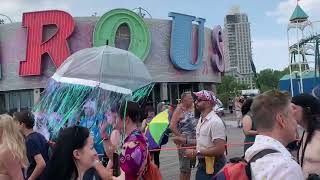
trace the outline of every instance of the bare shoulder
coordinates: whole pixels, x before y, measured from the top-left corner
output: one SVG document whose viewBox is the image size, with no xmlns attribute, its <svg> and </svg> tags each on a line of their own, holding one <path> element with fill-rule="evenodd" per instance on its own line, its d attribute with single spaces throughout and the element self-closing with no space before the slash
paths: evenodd
<svg viewBox="0 0 320 180">
<path fill-rule="evenodd" d="M 0 146 L 0 157 L 3 155 L 7 154 L 9 151 L 9 149 L 1 145 Z"/>
<path fill-rule="evenodd" d="M 182 108 L 180 104 L 178 105 L 177 106 L 174 112 L 182 112 Z"/>
<path fill-rule="evenodd" d="M 13 158 L 13 154 L 8 148 L 1 146 L 0 147 L 0 159 L 9 159 Z"/>
<path fill-rule="evenodd" d="M 242 119 L 244 121 L 251 121 L 251 117 L 249 115 L 245 115 Z"/>
<path fill-rule="evenodd" d="M 174 111 L 173 115 L 180 118 L 181 117 L 183 112 L 183 108 L 180 106 L 182 105 L 178 105 Z"/>
</svg>

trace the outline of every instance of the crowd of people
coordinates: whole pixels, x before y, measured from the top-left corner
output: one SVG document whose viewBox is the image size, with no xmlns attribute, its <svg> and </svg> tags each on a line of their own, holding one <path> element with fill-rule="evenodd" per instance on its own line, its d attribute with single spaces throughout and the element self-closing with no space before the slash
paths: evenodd
<svg viewBox="0 0 320 180">
<path fill-rule="evenodd" d="M 236 98 L 237 104 L 240 108 L 241 114 L 240 122 L 245 136 L 244 145 L 244 159 L 248 162 L 252 159 L 256 159 L 255 156 L 264 155 L 251 164 L 251 174 L 254 179 L 320 179 L 320 160 L 319 156 L 320 152 L 320 137 L 318 133 L 320 133 L 320 101 L 317 96 L 306 94 L 301 94 L 291 98 L 287 93 L 272 90 L 264 93 L 256 97 L 246 98 L 242 97 Z M 266 155 L 263 151 L 272 149 Z M 299 127 L 302 128 L 303 134 L 299 133 Z"/>
<path fill-rule="evenodd" d="M 128 101 L 120 106 L 116 128 L 112 133 L 110 137 L 105 136 L 105 126 L 101 125 L 100 129 L 103 149 L 110 160 L 105 168 L 99 158 L 95 146 L 95 140 L 91 133 L 89 128 L 79 125 L 74 126 L 61 129 L 59 134 L 52 147 L 50 147 L 48 142 L 43 135 L 33 130 L 35 120 L 33 114 L 28 111 L 16 112 L 13 117 L 4 114 L 0 116 L 0 178 L 4 180 L 20 180 L 24 179 L 29 180 L 40 180 L 44 179 L 53 180 L 62 180 L 79 179 L 83 180 L 102 179 L 118 179 L 135 180 L 140 178 L 145 179 L 162 179 L 158 168 L 152 161 L 148 151 L 147 140 L 139 127 L 141 120 L 140 106 L 136 103 Z M 116 149 L 116 144 L 120 144 L 120 140 L 118 131 L 125 132 L 125 138 L 120 148 L 119 159 L 115 159 Z M 48 151 L 52 148 L 52 154 Z M 114 172 L 118 170 L 118 174 Z"/>
<path fill-rule="evenodd" d="M 81 121 L 75 126 L 62 128 L 54 143 L 49 143 L 43 135 L 33 130 L 35 119 L 33 114 L 28 111 L 17 112 L 11 116 L 6 114 L 0 115 L 0 179 L 7 180 L 40 180 L 44 179 L 53 180 L 61 179 L 90 180 L 94 179 L 157 180 L 162 179 L 160 172 L 160 151 L 161 145 L 152 148 L 148 146 L 150 139 L 147 139 L 144 133 L 149 124 L 154 117 L 168 108 L 164 103 L 159 103 L 156 110 L 150 107 L 144 109 L 135 102 L 128 101 L 121 104 L 113 110 L 110 116 L 116 119 L 111 135 L 107 135 L 108 127 L 101 121 L 94 130 Z M 243 158 L 246 162 L 250 162 L 250 176 L 254 179 L 319 179 L 320 171 L 320 100 L 310 94 L 302 94 L 291 98 L 287 93 L 271 90 L 252 98 L 245 99 L 239 98 L 235 111 L 240 119 L 238 125 L 243 127 L 243 131 L 245 136 Z M 192 168 L 197 168 L 195 180 L 218 179 L 216 175 L 227 165 L 226 152 L 226 126 L 224 122 L 215 112 L 214 107 L 218 102 L 216 95 L 212 91 L 203 90 L 198 92 L 184 92 L 181 96 L 181 101 L 174 110 L 169 112 L 169 128 L 173 135 L 172 139 L 178 149 L 180 180 L 190 180 Z M 304 130 L 300 138 L 298 131 L 298 125 Z M 108 159 L 108 163 L 103 163 L 99 155 Z M 99 131 L 99 137 L 94 136 L 92 131 Z M 298 154 L 292 155 L 291 149 L 296 149 Z M 96 122 L 85 121 L 93 127 Z M 90 110 L 86 110 L 85 114 L 91 114 Z"/>
</svg>

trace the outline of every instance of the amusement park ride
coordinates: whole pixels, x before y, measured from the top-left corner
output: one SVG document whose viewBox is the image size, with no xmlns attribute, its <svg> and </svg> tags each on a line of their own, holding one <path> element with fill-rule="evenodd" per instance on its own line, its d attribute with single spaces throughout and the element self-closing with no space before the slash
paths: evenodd
<svg viewBox="0 0 320 180">
<path fill-rule="evenodd" d="M 320 36 L 320 21 L 309 21 L 309 17 L 302 9 L 297 2 L 297 5 L 290 19 L 287 30 L 287 35 L 289 51 L 289 63 L 290 81 L 289 88 L 286 88 L 286 90 L 290 91 L 292 95 L 299 93 L 307 93 L 313 88 L 320 84 L 319 78 L 320 70 L 319 66 L 320 60 L 319 48 Z M 309 79 L 313 79 L 307 83 L 304 80 L 307 75 Z"/>
</svg>

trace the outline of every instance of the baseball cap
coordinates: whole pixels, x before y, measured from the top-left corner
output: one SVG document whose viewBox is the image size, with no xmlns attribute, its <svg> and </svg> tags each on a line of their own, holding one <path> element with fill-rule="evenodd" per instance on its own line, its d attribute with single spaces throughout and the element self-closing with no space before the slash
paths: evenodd
<svg viewBox="0 0 320 180">
<path fill-rule="evenodd" d="M 206 101 L 209 101 L 213 103 L 217 103 L 217 98 L 214 92 L 206 90 L 202 90 L 198 92 L 193 92 L 193 93 L 198 99 Z"/>
<path fill-rule="evenodd" d="M 316 98 L 313 96 L 309 94 L 305 94 L 305 93 L 293 97 L 292 99 L 292 103 L 296 105 L 300 106 L 304 108 L 309 108 L 311 112 L 311 114 L 320 114 L 320 101 Z"/>
</svg>

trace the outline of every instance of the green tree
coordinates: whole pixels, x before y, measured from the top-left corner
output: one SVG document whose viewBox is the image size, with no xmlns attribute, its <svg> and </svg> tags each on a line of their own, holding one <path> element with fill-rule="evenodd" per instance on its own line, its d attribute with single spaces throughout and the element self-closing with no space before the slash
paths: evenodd
<svg viewBox="0 0 320 180">
<path fill-rule="evenodd" d="M 300 71 L 300 68 L 298 64 L 293 64 L 295 65 L 291 65 L 291 69 L 292 73 L 294 71 Z M 301 66 L 301 70 L 304 71 L 310 69 L 309 65 L 307 64 L 302 64 Z M 286 74 L 289 74 L 290 73 L 289 66 L 285 68 L 282 72 Z"/>
<path fill-rule="evenodd" d="M 260 91 L 263 92 L 274 89 L 278 89 L 279 87 L 279 80 L 286 74 L 288 70 L 286 69 L 285 69 L 282 71 L 270 69 L 265 69 L 261 71 L 260 70 L 259 75 L 258 73 L 256 81 L 258 85 L 259 83 Z"/>
<path fill-rule="evenodd" d="M 236 79 L 234 77 L 230 76 L 223 76 L 221 82 L 221 84 L 217 85 L 217 94 L 219 98 L 226 107 L 228 103 L 228 98 L 230 97 L 232 98 L 239 94 L 239 90 L 247 89 L 249 87 L 246 85 L 237 83 Z"/>
</svg>

